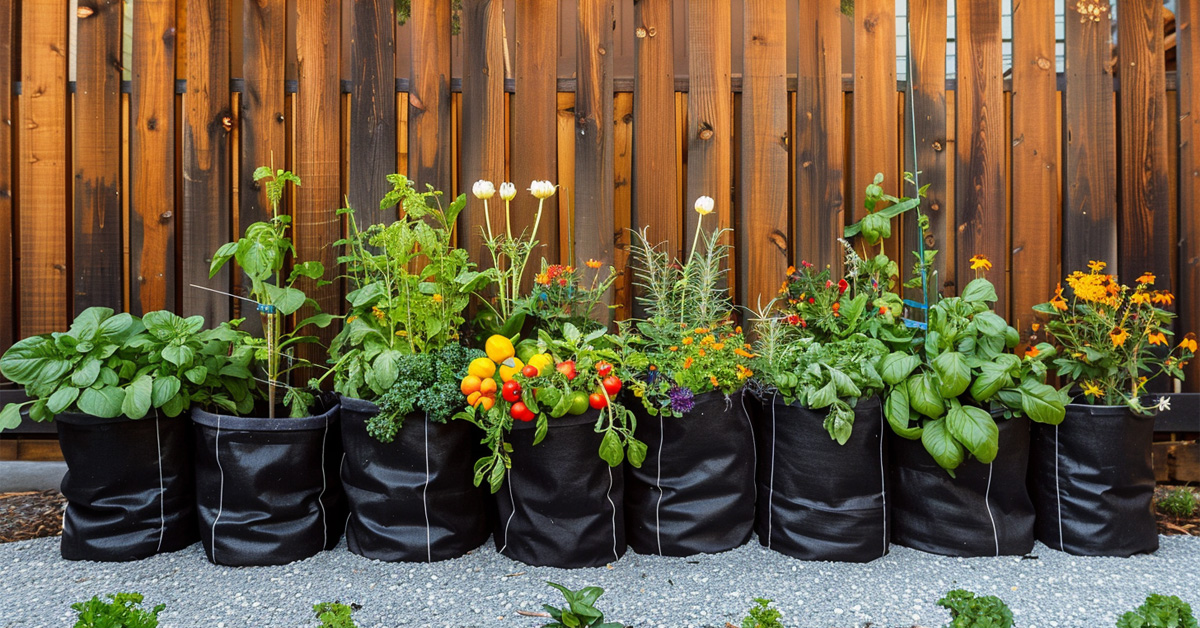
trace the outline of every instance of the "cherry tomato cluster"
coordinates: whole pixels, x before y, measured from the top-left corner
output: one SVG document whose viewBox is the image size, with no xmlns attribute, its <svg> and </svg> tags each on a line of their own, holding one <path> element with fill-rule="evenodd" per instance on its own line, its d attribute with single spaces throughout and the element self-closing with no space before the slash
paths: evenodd
<svg viewBox="0 0 1200 628">
<path fill-rule="evenodd" d="M 613 366 L 606 362 L 600 361 L 595 366 L 596 374 L 601 380 L 600 385 L 589 397 L 589 405 L 595 409 L 601 409 L 607 407 L 609 400 L 618 394 L 622 386 L 621 380 L 612 374 Z"/>
</svg>

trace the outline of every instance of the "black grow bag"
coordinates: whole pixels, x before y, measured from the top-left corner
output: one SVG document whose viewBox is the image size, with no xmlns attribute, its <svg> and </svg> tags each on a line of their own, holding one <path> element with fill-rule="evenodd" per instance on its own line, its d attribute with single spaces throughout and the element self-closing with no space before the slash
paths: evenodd
<svg viewBox="0 0 1200 628">
<path fill-rule="evenodd" d="M 112 561 L 130 561 L 185 548 L 198 540 L 195 506 L 190 424 L 185 417 L 170 418 L 153 414 L 140 420 L 122 418 L 104 419 L 82 414 L 67 413 L 55 417 L 59 440 L 68 469 L 61 483 L 61 489 L 68 502 L 64 515 L 61 548 L 62 557 L 69 560 Z"/>
<path fill-rule="evenodd" d="M 473 483 L 473 459 L 468 453 L 479 439 L 473 425 L 465 421 L 431 422 L 421 413 L 413 413 L 406 417 L 393 442 L 384 444 L 367 433 L 366 423 L 380 411 L 375 403 L 352 398 L 342 398 L 341 431 L 346 455 L 341 467 L 341 479 L 350 511 L 346 532 L 347 546 L 351 552 L 373 559 L 388 561 L 436 561 L 458 557 L 483 544 L 488 537 L 484 492 Z"/>
<path fill-rule="evenodd" d="M 647 445 L 647 455 L 641 469 L 626 465 L 626 521 L 629 544 L 637 553 L 678 556 L 726 551 L 746 543 L 751 536 L 755 518 L 755 447 L 753 429 L 739 391 L 730 397 L 716 391 L 695 396 L 695 407 L 682 418 L 648 415 L 640 403 L 633 404 L 637 419 L 636 437 Z"/>
<path fill-rule="evenodd" d="M 1152 502 L 1155 480 L 1151 459 L 1154 417 L 1135 414 L 1125 406 L 1096 406 L 1069 404 L 1064 422 L 1057 426 L 1035 424 L 1031 452 L 1029 486 L 1037 514 L 1036 537 L 1049 547 L 1074 554 L 1096 556 L 1124 556 L 1155 551 L 1159 544 Z"/>
<path fill-rule="evenodd" d="M 208 559 L 216 564 L 236 566 L 280 565 L 300 560 L 337 545 L 346 524 L 345 498 L 337 475 L 342 456 L 338 401 L 327 398 L 318 403 L 325 410 L 318 415 L 302 418 L 240 418 L 194 409 L 192 415 L 196 432 L 196 486 L 200 536 Z"/>
<path fill-rule="evenodd" d="M 997 458 L 991 464 L 983 464 L 969 456 L 955 471 L 957 477 L 953 478 L 935 462 L 920 440 L 911 441 L 890 433 L 890 473 L 889 496 L 892 502 L 892 540 L 895 544 L 937 554 L 963 557 L 1025 555 L 1033 549 L 1034 509 L 1026 487 L 1026 476 L 1029 458 L 1030 422 L 1026 417 L 996 418 L 999 431 L 999 446 Z"/>
<path fill-rule="evenodd" d="M 790 556 L 805 560 L 867 562 L 884 556 L 888 550 L 890 505 L 887 497 L 885 453 L 883 437 L 884 422 L 879 398 L 875 396 L 860 400 L 856 406 L 853 431 L 845 446 L 832 439 L 823 425 L 826 410 L 813 411 L 796 404 L 786 405 L 775 395 L 766 398 L 757 415 L 755 433 L 760 464 L 757 472 L 758 502 L 755 530 L 762 545 Z"/>
<path fill-rule="evenodd" d="M 621 469 L 611 467 L 598 456 L 602 434 L 595 431 L 599 411 L 591 410 L 581 415 L 550 419 L 547 435 L 537 446 L 533 445 L 536 422 L 516 422 L 506 441 L 512 445 L 512 465 L 500 490 L 492 496 L 496 507 L 494 543 L 501 554 L 530 565 L 575 568 L 603 566 L 620 558 L 626 551 L 623 502 L 624 484 Z"/>
</svg>

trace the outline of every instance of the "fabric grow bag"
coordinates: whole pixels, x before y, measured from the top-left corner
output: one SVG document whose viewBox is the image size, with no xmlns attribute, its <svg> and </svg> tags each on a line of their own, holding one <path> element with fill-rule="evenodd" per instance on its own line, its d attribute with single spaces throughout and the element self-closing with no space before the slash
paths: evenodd
<svg viewBox="0 0 1200 628">
<path fill-rule="evenodd" d="M 792 557 L 807 560 L 851 562 L 868 562 L 883 556 L 888 552 L 890 506 L 888 498 L 881 404 L 877 395 L 861 400 L 856 405 L 853 432 L 844 446 L 832 439 L 824 427 L 825 410 L 814 411 L 796 404 L 786 405 L 775 394 L 764 399 L 755 421 L 759 466 L 757 474 L 758 502 L 755 530 L 762 545 Z"/>
<path fill-rule="evenodd" d="M 603 566 L 620 558 L 626 551 L 623 502 L 624 479 L 620 468 L 612 468 L 598 456 L 602 435 L 594 430 L 600 412 L 591 410 L 581 415 L 550 419 L 546 437 L 537 446 L 533 445 L 536 422 L 516 422 L 506 441 L 512 445 L 512 465 L 500 490 L 492 496 L 496 509 L 494 541 L 499 553 L 529 565 L 574 568 Z"/>
<path fill-rule="evenodd" d="M 130 561 L 185 548 L 198 540 L 195 509 L 191 427 L 186 418 L 151 415 L 139 420 L 120 418 L 107 419 L 76 413 L 64 413 L 55 418 L 59 441 L 68 469 L 61 483 L 61 490 L 68 503 L 64 515 L 60 551 L 65 560 Z"/>
<path fill-rule="evenodd" d="M 1005 420 L 994 414 L 999 430 L 999 448 L 997 458 L 987 465 L 969 457 L 954 471 L 957 477 L 953 478 L 935 462 L 919 440 L 911 441 L 890 433 L 890 496 L 892 503 L 892 543 L 936 554 L 964 557 L 1015 555 L 1026 555 L 1033 547 L 1034 510 L 1026 485 L 1030 437 L 1029 420 L 1023 416 Z"/>
<path fill-rule="evenodd" d="M 1095 406 L 1069 403 L 1064 421 L 1059 425 L 1034 425 L 1029 484 L 1037 514 L 1036 537 L 1051 548 L 1077 555 L 1102 556 L 1123 556 L 1155 551 L 1159 544 L 1152 502 L 1155 480 L 1151 459 L 1154 417 L 1135 414 L 1125 406 Z"/>
<path fill-rule="evenodd" d="M 219 415 L 195 408 L 192 413 L 196 434 L 196 490 L 200 536 L 208 559 L 215 564 L 235 566 L 280 565 L 303 559 L 337 545 L 346 524 L 345 500 L 337 474 L 343 453 L 338 422 L 340 407 L 335 398 L 323 397 L 318 405 L 319 415 L 301 418 L 247 418 Z"/>
<path fill-rule="evenodd" d="M 696 396 L 694 408 L 682 418 L 648 415 L 639 402 L 633 404 L 637 419 L 636 437 L 647 445 L 647 456 L 640 469 L 626 464 L 626 527 L 630 545 L 637 553 L 676 556 L 721 552 L 740 546 L 749 540 L 755 522 L 755 474 L 756 458 L 754 433 L 740 392 L 730 396 L 714 391 Z"/>
<path fill-rule="evenodd" d="M 376 560 L 429 562 L 459 557 L 483 544 L 488 536 L 484 494 L 473 482 L 473 459 L 468 453 L 479 439 L 473 426 L 466 421 L 430 422 L 423 413 L 413 413 L 406 417 L 393 442 L 384 444 L 367 433 L 367 422 L 379 412 L 377 404 L 353 398 L 342 398 L 341 433 L 346 454 L 339 472 L 349 508 L 346 536 L 347 546 L 351 552 Z"/>
</svg>

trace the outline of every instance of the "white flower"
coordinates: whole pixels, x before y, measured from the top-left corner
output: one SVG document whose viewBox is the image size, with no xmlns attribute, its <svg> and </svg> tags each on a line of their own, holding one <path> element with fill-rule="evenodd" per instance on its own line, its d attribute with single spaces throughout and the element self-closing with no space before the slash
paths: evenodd
<svg viewBox="0 0 1200 628">
<path fill-rule="evenodd" d="M 492 198 L 495 194 L 495 187 L 492 182 L 484 180 L 480 180 L 475 182 L 472 188 L 472 192 L 477 198 L 485 200 Z"/>
<path fill-rule="evenodd" d="M 694 208 L 697 213 L 703 216 L 709 214 L 714 210 L 715 202 L 713 198 L 706 196 L 701 196 L 696 200 Z"/>
<path fill-rule="evenodd" d="M 501 198 L 506 201 L 511 201 L 516 195 L 516 189 L 514 184 L 510 182 L 505 182 L 500 185 L 499 191 Z"/>
<path fill-rule="evenodd" d="M 529 190 L 533 196 L 539 199 L 545 199 L 554 195 L 556 188 L 554 184 L 549 181 L 538 181 L 536 180 L 531 183 Z"/>
<path fill-rule="evenodd" d="M 1156 404 L 1157 411 L 1170 411 L 1170 398 L 1161 395 Z"/>
</svg>

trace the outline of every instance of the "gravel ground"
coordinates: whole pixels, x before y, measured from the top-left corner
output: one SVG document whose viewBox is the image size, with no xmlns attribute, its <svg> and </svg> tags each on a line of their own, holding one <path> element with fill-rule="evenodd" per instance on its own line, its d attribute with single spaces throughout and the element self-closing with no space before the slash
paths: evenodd
<svg viewBox="0 0 1200 628">
<path fill-rule="evenodd" d="M 942 626 L 949 616 L 934 603 L 946 590 L 959 587 L 1002 597 L 1011 607 L 1020 628 L 1111 627 L 1120 613 L 1136 606 L 1151 591 L 1178 595 L 1200 607 L 1200 537 L 1162 537 L 1158 553 L 1129 559 L 1077 558 L 1037 545 L 1032 558 L 953 559 L 895 547 L 889 556 L 867 565 L 801 562 L 762 548 L 756 541 L 728 553 L 687 558 L 663 558 L 630 554 L 609 568 L 570 571 L 528 567 L 501 556 L 489 544 L 462 558 L 430 565 L 381 563 L 354 556 L 342 547 L 284 567 L 229 569 L 208 564 L 199 546 L 131 564 L 72 563 L 60 560 L 57 537 L 0 545 L 0 628 L 69 626 L 73 623 L 69 604 L 102 593 L 140 591 L 150 604 L 165 603 L 161 627 L 247 628 L 315 626 L 310 609 L 315 602 L 336 600 L 364 605 L 354 616 L 361 627 L 538 627 L 546 620 L 517 615 L 517 610 L 538 611 L 542 603 L 559 601 L 543 581 L 552 580 L 574 588 L 597 584 L 607 591 L 598 604 L 608 617 L 641 628 L 723 627 L 726 621 L 738 623 L 753 597 L 771 597 L 784 614 L 785 626 L 818 628 Z"/>
</svg>

